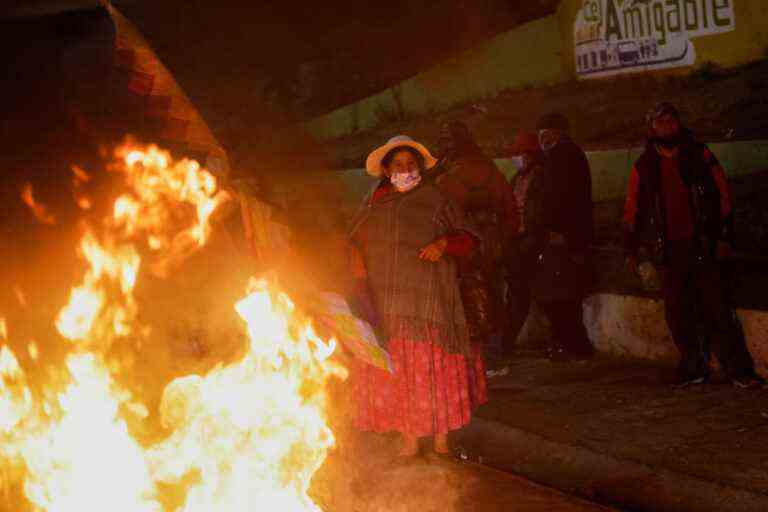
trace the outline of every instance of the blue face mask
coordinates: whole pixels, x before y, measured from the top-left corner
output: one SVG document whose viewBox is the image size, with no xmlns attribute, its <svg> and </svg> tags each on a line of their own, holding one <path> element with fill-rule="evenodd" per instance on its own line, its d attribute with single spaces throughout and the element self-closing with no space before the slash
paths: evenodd
<svg viewBox="0 0 768 512">
<path fill-rule="evenodd" d="M 524 157 L 521 155 L 516 155 L 518 156 L 513 156 L 511 159 L 512 163 L 515 167 L 518 170 L 522 170 L 524 167 L 526 162 L 525 161 Z"/>
<path fill-rule="evenodd" d="M 390 176 L 390 181 L 398 192 L 406 192 L 416 187 L 421 181 L 421 173 L 417 170 L 405 173 L 395 173 Z"/>
</svg>

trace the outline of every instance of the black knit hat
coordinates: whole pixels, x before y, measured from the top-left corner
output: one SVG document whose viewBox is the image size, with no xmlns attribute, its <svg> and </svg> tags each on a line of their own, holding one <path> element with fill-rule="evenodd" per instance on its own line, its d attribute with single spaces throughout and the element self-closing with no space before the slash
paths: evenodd
<svg viewBox="0 0 768 512">
<path fill-rule="evenodd" d="M 655 105 L 653 109 L 649 113 L 647 119 L 650 125 L 657 119 L 665 115 L 670 115 L 676 119 L 680 120 L 680 115 L 678 109 L 672 104 L 668 102 L 660 102 Z"/>
<path fill-rule="evenodd" d="M 552 112 L 540 118 L 537 124 L 537 130 L 543 130 L 547 129 L 554 130 L 559 130 L 565 132 L 569 132 L 570 128 L 570 124 L 567 118 L 562 113 Z"/>
</svg>

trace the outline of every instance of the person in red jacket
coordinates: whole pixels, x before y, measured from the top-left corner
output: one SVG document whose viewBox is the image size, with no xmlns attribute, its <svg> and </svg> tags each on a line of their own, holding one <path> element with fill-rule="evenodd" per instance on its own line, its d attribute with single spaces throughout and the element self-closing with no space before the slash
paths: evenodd
<svg viewBox="0 0 768 512">
<path fill-rule="evenodd" d="M 697 334 L 697 320 L 705 325 L 712 350 L 735 386 L 744 387 L 756 385 L 759 380 L 754 372 L 753 363 L 727 300 L 727 286 L 722 263 L 730 255 L 733 223 L 732 198 L 723 168 L 708 147 L 699 141 L 682 125 L 678 110 L 670 103 L 659 103 L 648 117 L 650 135 L 645 150 L 635 163 L 631 171 L 624 211 L 624 243 L 627 267 L 636 274 L 640 250 L 645 247 L 655 263 L 663 267 L 663 292 L 667 324 L 681 357 L 677 383 L 681 386 L 704 382 L 708 377 L 708 349 Z"/>
</svg>

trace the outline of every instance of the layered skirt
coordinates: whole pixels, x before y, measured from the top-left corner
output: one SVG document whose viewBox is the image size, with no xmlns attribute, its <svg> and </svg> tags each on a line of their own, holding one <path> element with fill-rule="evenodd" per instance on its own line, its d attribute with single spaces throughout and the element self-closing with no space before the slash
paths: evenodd
<svg viewBox="0 0 768 512">
<path fill-rule="evenodd" d="M 446 433 L 460 428 L 468 423 L 475 408 L 487 401 L 484 367 L 479 346 L 473 346 L 471 356 L 449 353 L 438 344 L 429 342 L 404 339 L 391 339 L 387 346 L 394 368 L 393 374 L 356 360 L 352 373 L 357 410 L 355 425 L 359 430 L 379 432 L 397 431 L 403 434 L 418 437 Z"/>
</svg>

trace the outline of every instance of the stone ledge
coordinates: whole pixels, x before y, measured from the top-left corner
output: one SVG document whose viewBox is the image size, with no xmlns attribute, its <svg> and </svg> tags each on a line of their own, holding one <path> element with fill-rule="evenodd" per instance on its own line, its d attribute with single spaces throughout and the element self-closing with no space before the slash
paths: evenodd
<svg viewBox="0 0 768 512">
<path fill-rule="evenodd" d="M 596 293 L 586 299 L 584 305 L 584 321 L 590 338 L 598 351 L 609 355 L 657 361 L 675 362 L 678 355 L 666 325 L 663 300 L 657 299 L 608 293 Z M 749 348 L 755 361 L 757 370 L 763 375 L 768 375 L 768 312 L 748 309 L 738 309 L 737 312 L 742 324 Z M 520 335 L 520 343 L 527 345 L 539 344 L 548 338 L 549 330 L 545 317 L 534 307 Z"/>
</svg>

